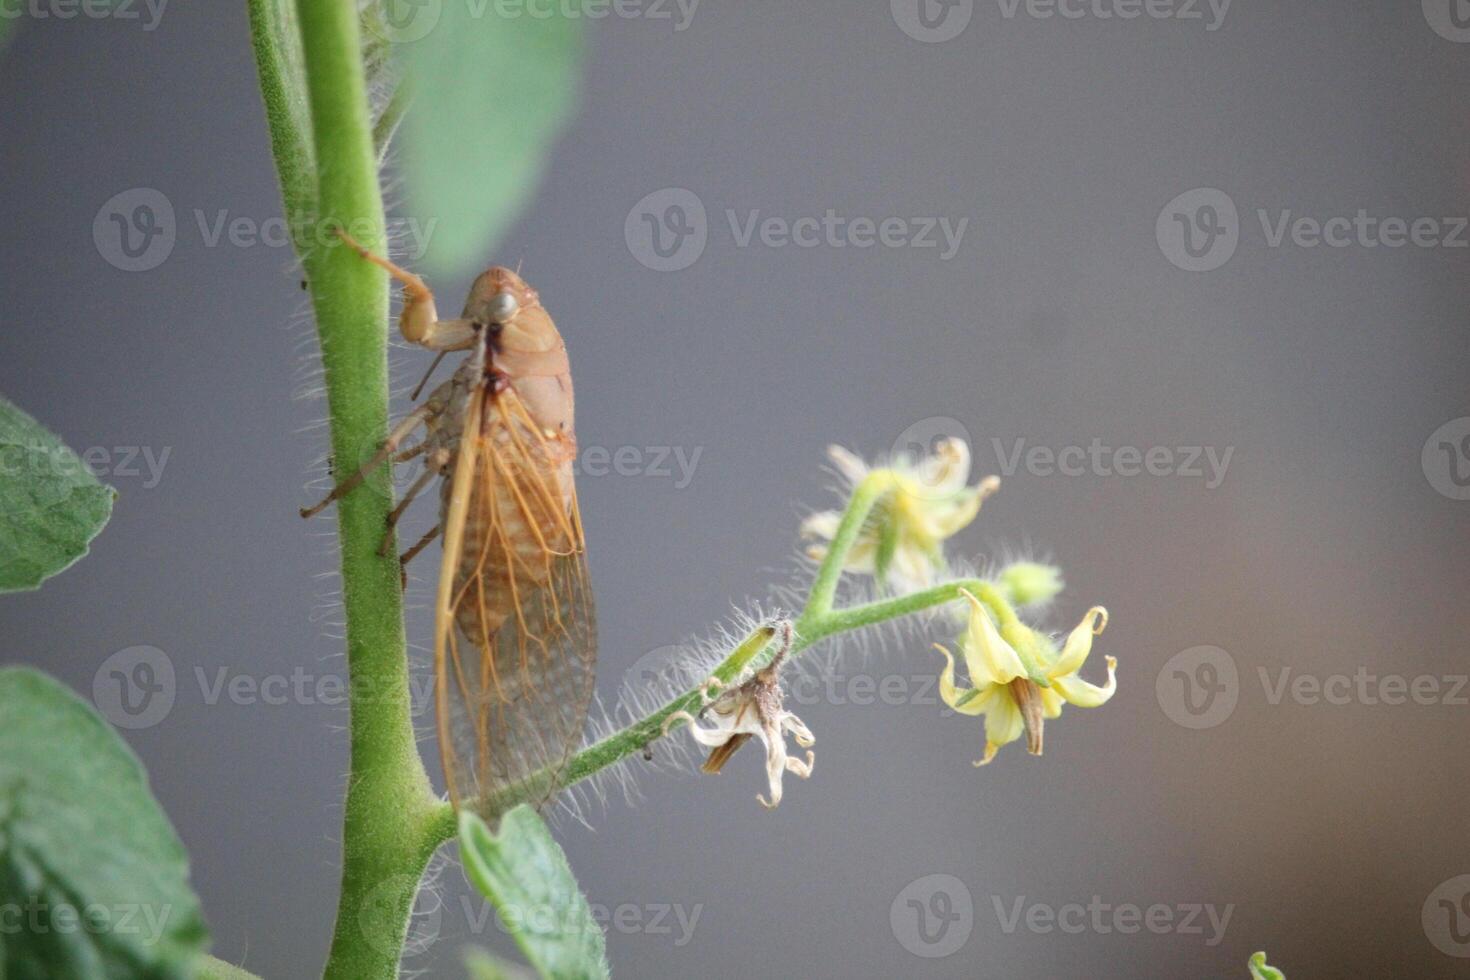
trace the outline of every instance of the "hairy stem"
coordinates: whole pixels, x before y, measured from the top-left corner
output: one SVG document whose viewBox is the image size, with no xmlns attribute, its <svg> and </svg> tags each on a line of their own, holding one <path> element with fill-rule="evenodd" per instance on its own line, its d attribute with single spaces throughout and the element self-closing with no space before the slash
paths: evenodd
<svg viewBox="0 0 1470 980">
<path fill-rule="evenodd" d="M 254 46 L 288 218 L 310 216 L 310 234 L 297 237 L 316 317 L 330 419 L 333 475 L 342 480 L 374 453 L 386 436 L 388 395 L 387 352 L 388 290 L 384 274 L 335 242 L 330 230 L 343 227 L 370 249 L 383 251 L 385 226 L 365 83 L 357 5 L 351 0 L 313 0 L 297 7 L 293 0 L 250 0 Z M 337 504 L 350 692 L 350 767 L 344 811 L 341 895 L 325 977 L 355 980 L 394 979 L 419 878 L 440 841 L 445 806 L 433 793 L 417 749 L 413 730 L 398 563 L 377 553 L 392 500 L 389 469 L 382 466 Z"/>
<path fill-rule="evenodd" d="M 872 508 L 892 486 L 892 473 L 881 470 L 871 473 L 854 489 L 831 545 L 817 573 L 807 604 L 796 624 L 790 657 L 795 658 L 803 651 L 832 636 L 938 608 L 961 598 L 964 592 L 976 597 L 1003 628 L 1019 622 L 1010 600 L 994 582 L 976 578 L 948 581 L 921 591 L 836 610 L 831 607 L 844 562 Z M 701 691 L 697 688 L 677 696 L 653 712 L 575 754 L 561 775 L 561 786 L 573 785 L 645 748 L 663 734 L 664 721 L 679 711 L 697 712 L 701 705 Z M 747 669 L 763 667 L 775 653 L 771 641 L 776 631 L 768 625 L 753 632 L 711 674 L 728 685 Z M 549 774 L 539 774 L 504 790 L 489 804 L 492 812 L 502 812 L 516 803 L 544 795 Z M 447 838 L 455 832 L 452 819 L 446 817 L 438 829 Z"/>
</svg>

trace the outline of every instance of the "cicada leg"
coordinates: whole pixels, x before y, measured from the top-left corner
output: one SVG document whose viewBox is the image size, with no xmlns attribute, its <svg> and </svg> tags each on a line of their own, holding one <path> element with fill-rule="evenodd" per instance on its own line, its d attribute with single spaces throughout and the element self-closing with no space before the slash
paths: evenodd
<svg viewBox="0 0 1470 980">
<path fill-rule="evenodd" d="M 407 581 L 407 565 L 441 534 L 442 526 L 437 524 L 411 547 L 400 555 L 399 559 L 400 567 L 401 585 L 406 589 Z"/>
<path fill-rule="evenodd" d="M 427 402 L 413 410 L 393 429 L 378 452 L 357 471 L 334 487 L 322 500 L 308 508 L 302 508 L 300 513 L 303 518 L 310 518 L 361 484 L 371 472 L 397 454 L 400 445 L 418 426 L 424 423 L 437 410 L 433 404 Z"/>
<path fill-rule="evenodd" d="M 378 554 L 386 556 L 390 552 L 397 523 L 416 497 L 440 475 L 435 470 L 426 468 L 408 489 L 401 500 L 387 516 L 385 532 Z"/>
<path fill-rule="evenodd" d="M 471 321 L 464 319 L 440 320 L 432 292 L 420 277 L 385 258 L 372 253 L 343 230 L 337 229 L 337 236 L 364 259 L 384 269 L 403 285 L 403 304 L 399 320 L 399 330 L 406 340 L 433 350 L 443 351 L 469 348 L 473 343 L 475 328 Z"/>
</svg>

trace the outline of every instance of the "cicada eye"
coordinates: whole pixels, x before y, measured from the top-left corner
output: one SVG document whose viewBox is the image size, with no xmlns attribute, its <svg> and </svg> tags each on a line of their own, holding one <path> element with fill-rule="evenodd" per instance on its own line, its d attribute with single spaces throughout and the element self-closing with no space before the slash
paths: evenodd
<svg viewBox="0 0 1470 980">
<path fill-rule="evenodd" d="M 512 293 L 503 291 L 494 295 L 489 302 L 489 311 L 493 320 L 498 323 L 505 323 L 515 315 L 519 308 L 518 302 Z"/>
</svg>

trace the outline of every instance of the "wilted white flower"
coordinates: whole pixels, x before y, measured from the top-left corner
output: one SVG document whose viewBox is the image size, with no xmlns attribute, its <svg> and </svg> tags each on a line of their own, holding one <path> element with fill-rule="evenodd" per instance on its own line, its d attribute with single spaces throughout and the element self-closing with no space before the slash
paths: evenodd
<svg viewBox="0 0 1470 980">
<path fill-rule="evenodd" d="M 666 735 L 675 721 L 687 722 L 690 733 L 696 741 L 712 750 L 701 768 L 705 773 L 716 774 L 740 746 L 754 736 L 765 745 L 770 793 L 769 801 L 758 794 L 757 799 L 768 808 L 776 808 L 782 797 L 783 774 L 788 770 L 800 778 L 810 778 L 815 756 L 809 748 L 814 742 L 814 736 L 798 717 L 784 708 L 784 696 L 779 679 L 779 670 L 790 648 L 791 628 L 788 622 L 782 646 L 770 663 L 738 686 L 724 691 L 711 699 L 708 691 L 720 688 L 720 682 L 711 676 L 701 689 L 702 707 L 700 718 L 710 717 L 713 727 L 704 727 L 687 711 L 674 712 L 664 721 L 663 730 Z M 789 757 L 784 737 L 788 731 L 807 752 L 805 761 Z"/>
</svg>

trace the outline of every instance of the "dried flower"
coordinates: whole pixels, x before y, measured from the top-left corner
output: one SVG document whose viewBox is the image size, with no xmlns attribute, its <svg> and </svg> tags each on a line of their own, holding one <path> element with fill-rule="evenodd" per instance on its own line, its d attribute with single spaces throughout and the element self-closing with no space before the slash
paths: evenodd
<svg viewBox="0 0 1470 980">
<path fill-rule="evenodd" d="M 665 735 L 675 721 L 685 721 L 695 741 L 712 749 L 701 769 L 705 773 L 717 774 L 735 751 L 753 736 L 765 745 L 770 793 L 769 801 L 758 794 L 757 798 L 766 808 L 775 808 L 781 800 L 783 775 L 788 770 L 803 780 L 810 777 L 815 755 L 809 748 L 814 742 L 813 734 L 798 717 L 784 708 L 784 696 L 779 679 L 779 672 L 791 645 L 792 631 L 789 623 L 785 623 L 782 645 L 769 664 L 739 685 L 711 698 L 709 692 L 722 686 L 716 677 L 709 678 L 701 689 L 702 707 L 699 718 L 711 717 L 713 727 L 705 728 L 687 711 L 674 712 L 665 721 L 663 727 Z M 805 762 L 788 756 L 785 741 L 788 731 L 802 748 L 808 748 Z"/>
<path fill-rule="evenodd" d="M 956 687 L 954 659 L 946 648 L 937 646 L 947 661 L 939 680 L 941 699 L 959 713 L 972 716 L 984 714 L 987 743 L 983 758 L 975 762 L 978 767 L 991 761 L 1000 747 L 1019 738 L 1024 730 L 1031 754 L 1042 754 L 1044 720 L 1059 717 L 1064 701 L 1080 707 L 1094 707 L 1107 702 L 1115 691 L 1115 657 L 1107 657 L 1108 679 L 1100 688 L 1076 676 L 1090 653 L 1093 636 L 1101 633 L 1107 624 L 1107 610 L 1094 605 L 1067 637 L 1059 653 L 1048 638 L 1027 630 L 1035 641 L 1033 655 L 1040 661 L 1032 672 L 1027 670 L 1018 651 L 1001 636 L 985 607 L 970 592 L 963 593 L 971 605 L 967 628 L 959 643 L 973 688 Z M 1045 678 L 1049 686 L 1037 684 L 1037 676 Z"/>
</svg>

